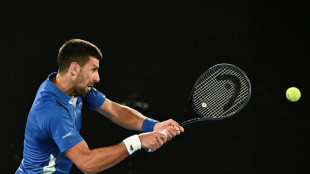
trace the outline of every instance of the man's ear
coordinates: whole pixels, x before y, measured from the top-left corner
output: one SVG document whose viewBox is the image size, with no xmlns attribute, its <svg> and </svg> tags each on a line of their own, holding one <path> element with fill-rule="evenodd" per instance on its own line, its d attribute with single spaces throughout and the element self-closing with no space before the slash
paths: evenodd
<svg viewBox="0 0 310 174">
<path fill-rule="evenodd" d="M 73 76 L 77 76 L 80 71 L 80 67 L 78 63 L 76 62 L 72 62 L 70 65 L 69 70 L 71 75 Z"/>
</svg>

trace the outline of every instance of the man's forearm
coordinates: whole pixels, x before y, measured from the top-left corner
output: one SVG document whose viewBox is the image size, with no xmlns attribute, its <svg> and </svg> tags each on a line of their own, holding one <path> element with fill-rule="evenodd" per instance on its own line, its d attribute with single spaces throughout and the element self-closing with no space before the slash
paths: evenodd
<svg viewBox="0 0 310 174">
<path fill-rule="evenodd" d="M 128 153 L 123 143 L 121 143 L 114 146 L 113 146 L 91 150 L 92 152 L 91 151 L 92 154 L 88 161 L 85 164 L 85 169 L 90 173 L 96 173 L 107 169 L 117 164 L 123 160 L 128 156 Z"/>
<path fill-rule="evenodd" d="M 77 167 L 85 173 L 96 173 L 107 169 L 117 164 L 123 160 L 128 156 L 128 152 L 123 142 L 116 145 L 102 148 L 99 148 L 92 150 L 89 149 L 88 146 L 85 141 L 82 141 L 66 151 L 65 150 L 65 154 L 70 160 L 74 162 Z"/>
<path fill-rule="evenodd" d="M 129 107 L 120 105 L 120 109 L 119 113 L 117 117 L 114 117 L 113 121 L 118 124 L 128 129 L 141 131 L 142 130 L 142 126 L 143 122 L 146 118 L 144 115 L 134 109 L 130 108 Z"/>
<path fill-rule="evenodd" d="M 114 102 L 107 99 L 106 100 L 102 106 L 96 110 L 100 113 L 105 116 L 111 120 L 115 123 L 123 127 L 128 129 L 141 131 L 142 126 L 143 122 L 146 118 L 146 117 L 137 111 L 133 109 L 128 107 Z"/>
</svg>

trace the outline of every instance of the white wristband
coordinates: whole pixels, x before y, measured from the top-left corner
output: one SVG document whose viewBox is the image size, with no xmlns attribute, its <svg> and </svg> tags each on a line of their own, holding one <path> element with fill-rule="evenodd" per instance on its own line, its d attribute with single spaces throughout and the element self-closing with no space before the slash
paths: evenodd
<svg viewBox="0 0 310 174">
<path fill-rule="evenodd" d="M 139 135 L 134 135 L 132 136 L 131 136 L 127 138 L 124 140 L 123 141 L 126 147 L 129 154 L 130 155 L 136 151 L 141 149 L 141 142 L 138 136 Z"/>
</svg>

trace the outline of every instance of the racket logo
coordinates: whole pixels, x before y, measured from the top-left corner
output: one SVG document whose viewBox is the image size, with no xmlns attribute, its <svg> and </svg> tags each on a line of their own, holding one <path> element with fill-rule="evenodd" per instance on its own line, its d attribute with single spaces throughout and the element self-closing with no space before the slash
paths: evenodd
<svg viewBox="0 0 310 174">
<path fill-rule="evenodd" d="M 219 81 L 225 80 L 227 81 L 231 81 L 233 83 L 234 89 L 232 96 L 228 99 L 228 101 L 224 106 L 224 111 L 226 111 L 232 107 L 237 98 L 240 93 L 241 87 L 241 83 L 238 77 L 234 75 L 222 74 L 224 75 L 219 75 L 215 78 Z M 227 90 L 231 89 L 231 86 L 228 82 L 225 86 L 225 87 Z"/>
</svg>

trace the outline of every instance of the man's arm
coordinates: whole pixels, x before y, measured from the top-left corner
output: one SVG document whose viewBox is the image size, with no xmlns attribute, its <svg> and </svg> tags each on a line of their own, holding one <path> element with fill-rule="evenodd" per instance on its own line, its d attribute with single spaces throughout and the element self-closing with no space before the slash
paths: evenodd
<svg viewBox="0 0 310 174">
<path fill-rule="evenodd" d="M 148 117 L 146 117 L 137 111 L 133 109 L 126 106 L 121 105 L 110 100 L 106 99 L 105 101 L 97 111 L 103 115 L 104 115 L 110 119 L 114 122 L 128 129 L 141 131 L 143 122 Z M 178 123 L 171 119 L 169 119 L 169 120 L 155 124 L 153 131 L 161 132 L 164 131 L 168 138 L 169 140 L 182 132 L 184 132 L 184 128 L 179 125 Z"/>
<path fill-rule="evenodd" d="M 100 148 L 92 150 L 89 149 L 87 144 L 84 140 L 64 152 L 67 157 L 83 172 L 86 173 L 94 173 L 102 171 L 111 167 L 123 160 L 128 156 L 128 153 L 126 148 L 125 147 L 124 143 L 116 144 L 118 145 L 108 147 Z"/>
<path fill-rule="evenodd" d="M 127 145 L 123 142 L 116 145 L 107 147 L 99 148 L 92 150 L 89 149 L 85 141 L 82 141 L 64 152 L 67 157 L 81 170 L 85 173 L 94 173 L 102 171 L 111 167 L 115 165 L 127 157 L 129 153 Z M 129 129 L 141 131 L 143 122 L 147 118 L 137 111 L 126 106 L 121 105 L 106 99 L 105 101 L 97 111 L 110 119 L 114 122 L 124 127 Z M 185 130 L 174 121 L 170 119 L 166 121 L 155 124 L 154 129 L 153 127 L 154 132 L 144 133 L 138 135 L 139 139 L 141 143 L 141 148 L 151 149 L 151 151 L 154 151 L 161 147 L 167 140 L 167 138 L 170 139 L 184 131 Z M 165 129 L 165 134 L 159 133 Z"/>
<path fill-rule="evenodd" d="M 146 117 L 137 111 L 133 109 L 123 105 L 121 105 L 112 101 L 108 99 L 106 99 L 104 103 L 97 110 L 99 113 L 105 116 L 111 120 L 115 123 L 125 128 L 133 130 L 141 131 L 142 126 L 143 122 L 146 118 Z"/>
<path fill-rule="evenodd" d="M 75 145 L 64 152 L 67 157 L 82 171 L 85 173 L 96 173 L 107 169 L 117 164 L 126 158 L 129 154 L 129 153 L 124 142 L 119 143 L 117 145 L 90 150 L 86 142 L 82 141 Z M 160 147 L 166 142 L 167 138 L 164 134 L 157 132 L 147 133 L 138 135 L 141 143 L 141 148 L 150 148 L 153 152 Z"/>
</svg>

